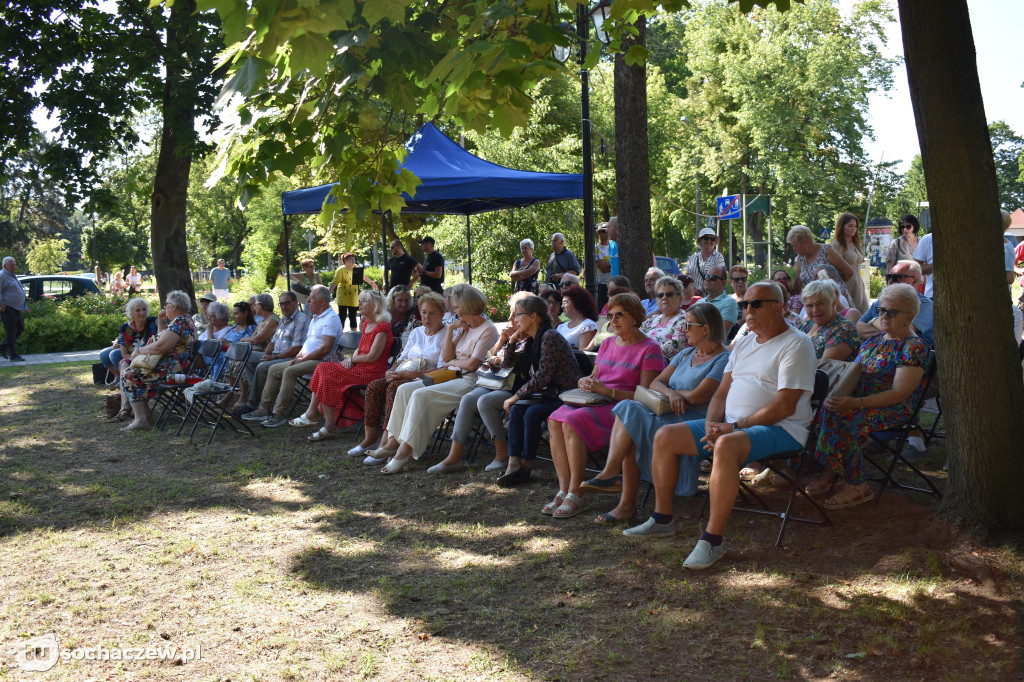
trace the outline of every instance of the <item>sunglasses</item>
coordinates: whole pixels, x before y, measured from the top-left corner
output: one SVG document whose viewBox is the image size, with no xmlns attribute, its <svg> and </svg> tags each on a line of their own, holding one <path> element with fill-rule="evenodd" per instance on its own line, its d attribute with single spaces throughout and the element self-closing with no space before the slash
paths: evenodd
<svg viewBox="0 0 1024 682">
<path fill-rule="evenodd" d="M 773 281 L 778 282 L 787 281 L 791 281 L 791 277 L 787 276 L 781 276 L 773 279 Z"/>
<path fill-rule="evenodd" d="M 726 278 L 713 275 L 709 275 L 705 277 L 704 276 L 704 281 L 717 281 L 721 280 L 725 281 L 723 280 Z"/>
<path fill-rule="evenodd" d="M 746 300 L 738 302 L 738 306 L 740 310 L 746 310 L 748 307 L 756 310 L 761 308 L 764 303 L 782 303 L 773 299 L 754 299 L 756 300 L 746 301 Z"/>
<path fill-rule="evenodd" d="M 913 229 L 913 225 L 909 224 L 900 224 L 899 227 L 901 229 Z"/>
<path fill-rule="evenodd" d="M 899 282 L 900 280 L 912 278 L 912 275 L 890 273 L 885 275 L 885 280 L 890 283 L 895 282 Z"/>
<path fill-rule="evenodd" d="M 732 280 L 731 281 L 735 283 L 744 283 L 748 280 L 747 279 L 746 277 L 735 277 L 730 279 Z"/>
<path fill-rule="evenodd" d="M 692 327 L 698 327 L 705 326 L 707 325 L 703 323 L 684 321 L 684 327 L 688 330 Z"/>
<path fill-rule="evenodd" d="M 880 306 L 877 310 L 880 317 L 884 316 L 890 319 L 894 319 L 897 315 L 904 311 L 888 308 L 882 307 Z"/>
<path fill-rule="evenodd" d="M 565 289 L 566 289 L 576 284 L 572 282 L 566 282 L 564 283 L 560 283 L 560 288 Z"/>
<path fill-rule="evenodd" d="M 656 293 L 655 296 L 658 299 L 666 298 L 670 298 L 678 295 L 678 293 L 674 291 L 664 292 Z"/>
</svg>

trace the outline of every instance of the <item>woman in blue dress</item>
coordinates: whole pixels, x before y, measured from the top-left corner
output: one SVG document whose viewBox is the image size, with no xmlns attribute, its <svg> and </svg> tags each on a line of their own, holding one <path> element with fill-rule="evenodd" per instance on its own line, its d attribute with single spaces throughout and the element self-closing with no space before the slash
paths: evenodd
<svg viewBox="0 0 1024 682">
<path fill-rule="evenodd" d="M 723 347 L 724 335 L 722 317 L 717 308 L 709 303 L 699 303 L 686 310 L 686 333 L 689 346 L 673 358 L 670 364 L 652 383 L 650 388 L 670 398 L 672 411 L 660 417 L 636 400 L 622 400 L 614 409 L 615 421 L 612 431 L 607 462 L 601 474 L 581 485 L 581 493 L 608 493 L 621 492 L 619 503 L 615 508 L 598 516 L 594 522 L 603 524 L 629 521 L 636 513 L 635 502 L 641 474 L 651 481 L 651 463 L 654 435 L 662 426 L 705 418 L 707 407 L 721 381 L 730 353 Z M 691 495 L 695 494 L 699 472 L 699 458 L 686 458 L 693 462 L 683 462 L 675 491 L 675 495 Z"/>
</svg>

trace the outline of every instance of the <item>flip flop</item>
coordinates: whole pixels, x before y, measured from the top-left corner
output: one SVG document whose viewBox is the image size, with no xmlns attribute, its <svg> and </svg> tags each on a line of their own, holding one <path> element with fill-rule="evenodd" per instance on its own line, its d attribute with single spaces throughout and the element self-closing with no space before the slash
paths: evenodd
<svg viewBox="0 0 1024 682">
<path fill-rule="evenodd" d="M 629 523 L 635 521 L 637 517 L 635 512 L 628 518 L 620 518 L 616 517 L 609 512 L 598 514 L 593 523 L 596 525 L 611 525 L 623 523 Z"/>
<path fill-rule="evenodd" d="M 338 437 L 338 433 L 328 431 L 326 425 L 314 433 L 307 437 L 310 442 L 318 442 L 333 439 Z"/>
</svg>

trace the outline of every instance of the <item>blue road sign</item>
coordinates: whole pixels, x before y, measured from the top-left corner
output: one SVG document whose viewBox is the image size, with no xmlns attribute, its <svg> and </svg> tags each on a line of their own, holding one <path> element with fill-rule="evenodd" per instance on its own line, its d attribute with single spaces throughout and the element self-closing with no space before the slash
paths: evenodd
<svg viewBox="0 0 1024 682">
<path fill-rule="evenodd" d="M 740 204 L 740 195 L 733 195 L 717 198 L 717 206 L 718 220 L 742 218 L 742 208 Z"/>
</svg>

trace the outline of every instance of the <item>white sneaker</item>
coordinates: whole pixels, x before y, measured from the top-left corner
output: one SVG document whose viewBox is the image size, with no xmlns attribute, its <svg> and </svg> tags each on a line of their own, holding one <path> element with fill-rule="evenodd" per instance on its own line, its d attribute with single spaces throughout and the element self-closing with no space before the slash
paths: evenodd
<svg viewBox="0 0 1024 682">
<path fill-rule="evenodd" d="M 718 546 L 712 546 L 707 540 L 699 540 L 690 554 L 683 564 L 685 568 L 693 570 L 704 570 L 710 567 L 725 556 L 724 543 Z"/>
<path fill-rule="evenodd" d="M 357 457 L 365 454 L 368 449 L 361 446 L 362 445 L 357 445 L 352 448 L 348 450 L 347 454 L 353 457 Z"/>
</svg>

